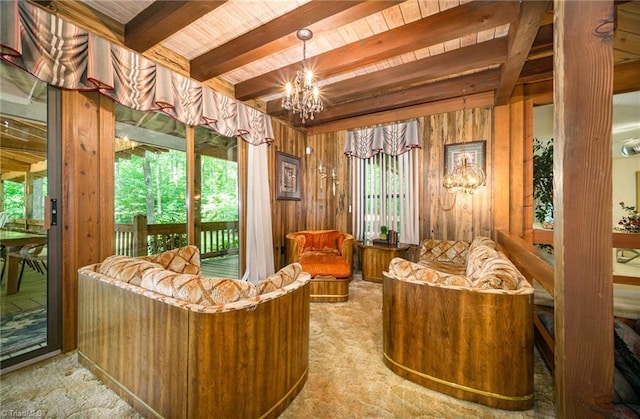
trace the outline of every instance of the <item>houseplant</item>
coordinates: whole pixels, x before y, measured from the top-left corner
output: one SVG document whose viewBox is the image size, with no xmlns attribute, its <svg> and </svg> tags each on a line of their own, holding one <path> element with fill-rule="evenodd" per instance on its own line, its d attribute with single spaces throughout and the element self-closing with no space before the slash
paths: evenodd
<svg viewBox="0 0 640 419">
<path fill-rule="evenodd" d="M 386 240 L 387 238 L 387 232 L 388 230 L 386 226 L 381 226 L 380 229 L 380 239 L 382 240 Z"/>
<path fill-rule="evenodd" d="M 627 212 L 627 215 L 623 216 L 618 223 L 619 227 L 616 228 L 616 230 L 621 231 L 628 233 L 640 233 L 640 213 L 636 210 L 635 206 L 626 206 L 624 202 L 619 202 L 621 208 Z"/>
<path fill-rule="evenodd" d="M 534 137 L 533 150 L 533 194 L 535 201 L 534 214 L 535 212 L 535 220 L 539 222 L 552 227 L 553 219 L 553 138 L 546 142 Z"/>
</svg>

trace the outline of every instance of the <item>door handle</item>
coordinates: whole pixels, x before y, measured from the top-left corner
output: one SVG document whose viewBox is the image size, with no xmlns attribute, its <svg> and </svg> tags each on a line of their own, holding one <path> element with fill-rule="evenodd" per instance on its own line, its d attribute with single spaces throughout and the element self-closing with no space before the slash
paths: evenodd
<svg viewBox="0 0 640 419">
<path fill-rule="evenodd" d="M 45 229 L 50 230 L 52 226 L 57 226 L 57 199 L 50 198 L 50 196 L 45 196 L 45 200 L 44 204 L 45 206 L 44 221 L 44 225 Z"/>
</svg>

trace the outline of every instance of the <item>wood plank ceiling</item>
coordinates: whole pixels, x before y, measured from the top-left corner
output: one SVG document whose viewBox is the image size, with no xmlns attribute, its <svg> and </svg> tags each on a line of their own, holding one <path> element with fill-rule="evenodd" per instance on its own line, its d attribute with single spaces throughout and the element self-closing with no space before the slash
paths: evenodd
<svg viewBox="0 0 640 419">
<path fill-rule="evenodd" d="M 304 125 L 313 126 L 348 118 L 481 92 L 493 91 L 496 105 L 507 103 L 516 85 L 552 79 L 553 66 L 553 18 L 552 1 L 423 0 L 390 1 L 244 0 L 214 1 L 116 1 L 86 0 L 75 2 L 55 0 L 38 2 L 62 17 L 142 54 L 151 59 L 296 126 L 302 127 L 301 120 L 280 108 L 284 82 L 292 79 L 302 60 L 302 42 L 296 38 L 296 30 L 306 27 L 315 33 L 307 45 L 307 62 L 315 71 L 326 109 Z M 640 1 L 617 3 L 615 49 L 616 65 L 640 60 Z"/>
</svg>

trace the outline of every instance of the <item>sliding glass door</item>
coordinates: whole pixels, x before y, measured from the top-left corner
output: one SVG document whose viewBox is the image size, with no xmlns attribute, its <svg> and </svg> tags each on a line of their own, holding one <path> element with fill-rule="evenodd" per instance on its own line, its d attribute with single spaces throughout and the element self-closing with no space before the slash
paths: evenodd
<svg viewBox="0 0 640 419">
<path fill-rule="evenodd" d="M 51 213 L 58 212 L 61 193 L 59 123 L 60 97 L 59 92 L 25 72 L 0 61 L 0 159 L 2 181 L 0 188 L 0 281 L 0 360 L 3 373 L 25 364 L 59 352 L 61 346 L 60 319 L 60 229 L 58 225 L 59 212 L 52 220 Z"/>
</svg>

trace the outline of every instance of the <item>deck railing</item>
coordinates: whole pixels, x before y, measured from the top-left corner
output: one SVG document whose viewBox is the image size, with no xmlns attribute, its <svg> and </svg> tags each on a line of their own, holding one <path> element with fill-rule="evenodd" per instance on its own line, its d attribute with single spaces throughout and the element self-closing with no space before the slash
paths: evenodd
<svg viewBox="0 0 640 419">
<path fill-rule="evenodd" d="M 9 218 L 4 225 L 5 229 L 17 231 L 21 231 L 39 234 L 44 234 L 46 231 L 44 227 L 44 220 L 35 219 Z"/>
<path fill-rule="evenodd" d="M 134 217 L 134 224 L 115 224 L 115 254 L 138 256 L 154 254 L 184 246 L 187 244 L 186 224 L 147 224 L 147 216 L 140 215 Z M 207 222 L 201 223 L 201 230 L 199 247 L 201 259 L 228 254 L 237 254 L 239 243 L 239 225 L 237 221 L 225 221 L 221 222 Z"/>
</svg>

